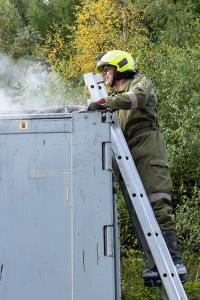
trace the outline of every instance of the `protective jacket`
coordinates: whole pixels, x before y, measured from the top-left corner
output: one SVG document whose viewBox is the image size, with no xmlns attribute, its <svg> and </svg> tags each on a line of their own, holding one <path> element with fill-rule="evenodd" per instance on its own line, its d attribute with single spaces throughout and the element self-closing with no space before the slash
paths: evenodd
<svg viewBox="0 0 200 300">
<path fill-rule="evenodd" d="M 112 108 L 117 110 L 116 115 L 118 119 L 122 129 L 124 133 L 129 140 L 133 133 L 146 127 L 158 126 L 158 116 L 156 111 L 157 103 L 152 86 L 152 82 L 144 76 L 140 75 L 136 75 L 134 79 L 127 80 L 122 88 L 118 90 L 114 90 L 110 96 L 105 99 L 107 104 Z"/>
<path fill-rule="evenodd" d="M 172 188 L 165 145 L 162 135 L 159 128 L 159 121 L 157 111 L 157 102 L 151 80 L 142 75 L 136 75 L 134 79 L 126 80 L 122 88 L 118 90 L 114 90 L 105 100 L 106 104 L 113 109 L 116 110 L 116 116 L 124 134 L 128 144 L 138 171 L 153 208 L 155 215 L 162 230 L 175 229 L 175 220 L 172 208 L 170 193 Z"/>
</svg>

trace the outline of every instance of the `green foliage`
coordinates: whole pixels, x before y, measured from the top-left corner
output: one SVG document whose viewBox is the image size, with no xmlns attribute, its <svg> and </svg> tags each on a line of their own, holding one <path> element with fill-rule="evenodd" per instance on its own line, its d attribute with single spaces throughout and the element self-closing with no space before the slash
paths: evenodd
<svg viewBox="0 0 200 300">
<path fill-rule="evenodd" d="M 130 216 L 127 209 L 125 201 L 119 188 L 118 190 L 117 196 L 118 198 L 118 208 L 120 223 L 120 235 L 121 241 L 120 239 L 121 249 L 120 247 L 122 257 L 131 257 L 133 253 L 135 254 L 138 249 L 138 245 L 136 237 Z"/>
<path fill-rule="evenodd" d="M 143 8 L 144 19 L 144 23 L 147 27 L 149 32 L 149 36 L 151 40 L 155 43 L 163 43 L 167 44 L 180 46 L 184 44 L 185 42 L 190 43 L 194 42 L 194 40 L 198 40 L 199 27 L 196 22 L 196 16 L 194 12 L 195 8 L 194 4 L 190 1 L 186 1 L 184 0 L 180 1 L 162 0 L 154 0 L 152 1 L 135 1 L 137 5 Z"/>
<path fill-rule="evenodd" d="M 26 59 L 35 58 L 36 51 L 39 49 L 41 40 L 41 36 L 40 36 L 39 32 L 38 32 L 27 26 L 28 27 L 20 28 L 17 30 L 15 38 L 9 53 L 14 59 L 18 59 L 21 58 Z"/>
<path fill-rule="evenodd" d="M 66 70 L 66 61 L 70 54 L 70 47 L 68 46 L 67 37 L 65 37 L 63 33 L 66 30 L 62 27 L 60 27 L 56 24 L 53 24 L 51 28 L 51 32 L 48 33 L 42 46 L 39 52 L 38 53 L 38 58 L 40 59 L 42 58 L 46 63 L 50 64 L 55 71 L 62 75 L 62 77 L 66 80 L 64 81 L 68 81 L 65 74 Z"/>
<path fill-rule="evenodd" d="M 29 3 L 27 11 L 27 15 L 30 25 L 36 30 L 42 33 L 43 37 L 45 35 L 52 21 L 49 14 L 49 6 L 48 1 L 36 0 L 31 0 L 33 1 L 29 1 Z"/>
<path fill-rule="evenodd" d="M 31 0 L 12 0 L 13 5 L 14 5 L 21 17 L 24 25 L 27 26 L 28 26 L 28 22 L 27 11 L 29 4 Z"/>
<path fill-rule="evenodd" d="M 55 31 L 55 27 L 61 28 L 62 37 L 66 42 L 66 38 L 68 31 L 68 26 L 73 22 L 74 18 L 73 12 L 75 3 L 79 3 L 79 0 L 70 1 L 62 0 L 10 0 L 0 0 L 0 49 L 17 59 L 23 57 L 27 58 L 27 57 L 31 58 L 35 56 L 43 58 L 44 52 L 40 53 L 39 49 L 40 47 L 46 39 L 46 35 L 50 35 L 53 36 Z"/>
<path fill-rule="evenodd" d="M 182 240 L 180 240 L 182 245 L 182 249 L 183 249 L 186 256 L 190 257 L 191 253 L 195 253 L 196 254 L 200 253 L 200 247 L 199 249 L 200 241 L 200 236 L 199 232 L 200 224 L 200 217 L 199 213 L 200 205 L 200 192 L 198 188 L 194 187 L 190 198 L 186 197 L 188 196 L 183 196 L 181 205 L 178 205 L 176 210 L 177 224 L 177 229 L 179 234 L 182 238 Z"/>
<path fill-rule="evenodd" d="M 171 172 L 173 180 L 174 192 L 174 204 L 181 203 L 181 198 L 185 195 L 190 198 L 194 185 L 199 189 L 200 183 L 199 179 L 200 171 L 199 163 L 200 151 L 200 142 L 198 137 L 200 108 L 199 91 L 200 74 L 199 69 L 200 64 L 199 43 L 194 43 L 192 47 L 185 43 L 183 47 L 169 45 L 165 43 L 159 44 L 155 44 L 149 43 L 149 47 L 141 49 L 141 53 L 137 53 L 141 67 L 144 71 L 152 80 L 154 84 L 159 104 L 159 112 L 162 130 L 166 140 L 168 149 Z"/>
<path fill-rule="evenodd" d="M 200 298 L 200 281 L 198 280 L 192 282 L 192 281 L 187 283 L 184 287 L 185 289 L 189 300 L 199 300 Z"/>
<path fill-rule="evenodd" d="M 22 25 L 22 20 L 17 10 L 13 4 L 12 1 L 8 0 L 0 0 L 0 46 L 1 52 L 8 52 L 10 49 L 14 40 L 15 35 L 17 31 Z"/>
<path fill-rule="evenodd" d="M 167 142 L 171 169 L 174 185 L 174 189 L 177 193 L 177 188 L 179 189 L 186 185 L 189 193 L 190 191 L 190 186 L 199 185 L 199 172 L 200 142 L 198 138 L 200 106 L 198 82 L 200 82 L 200 55 L 197 47 L 191 48 L 187 47 L 181 48 L 163 45 L 159 45 L 152 48 L 149 52 L 148 64 L 151 65 L 149 69 L 151 73 L 149 75 L 152 79 L 155 85 L 159 104 L 159 110 L 162 127 Z"/>
<path fill-rule="evenodd" d="M 142 277 L 142 273 L 144 269 L 144 265 L 143 261 L 140 256 L 139 258 L 137 253 L 132 253 L 132 258 L 124 258 L 121 260 L 122 280 L 122 300 L 152 300 L 159 299 L 157 298 L 159 294 L 157 290 L 156 289 L 144 287 L 144 283 Z"/>
<path fill-rule="evenodd" d="M 53 24 L 57 24 L 59 26 L 70 25 L 73 20 L 73 12 L 74 4 L 80 1 L 75 0 L 73 1 L 68 0 L 29 0 L 29 3 L 27 9 L 27 17 L 29 21 L 30 26 L 34 28 L 35 30 L 40 32 L 42 36 L 46 35 L 48 31 L 51 31 L 51 27 Z"/>
<path fill-rule="evenodd" d="M 161 299 L 158 289 L 154 288 L 150 288 L 144 287 L 144 283 L 142 277 L 142 273 L 145 267 L 144 263 L 141 257 L 138 256 L 138 253 L 134 254 L 134 252 L 132 258 L 122 258 L 121 262 L 122 280 L 122 300 L 150 300 Z M 189 300 L 200 300 L 200 280 L 194 279 L 187 282 L 184 286 L 187 295 Z"/>
</svg>

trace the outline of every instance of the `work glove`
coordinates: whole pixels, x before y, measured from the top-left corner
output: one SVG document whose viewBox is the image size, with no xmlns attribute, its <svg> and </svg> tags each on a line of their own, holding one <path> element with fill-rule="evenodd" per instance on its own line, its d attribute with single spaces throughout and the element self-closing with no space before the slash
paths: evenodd
<svg viewBox="0 0 200 300">
<path fill-rule="evenodd" d="M 105 105 L 105 100 L 103 99 L 100 100 L 95 102 L 91 102 L 88 106 L 88 109 L 86 110 L 91 111 L 93 112 L 94 111 L 104 111 L 108 109 L 108 107 L 109 106 Z"/>
</svg>

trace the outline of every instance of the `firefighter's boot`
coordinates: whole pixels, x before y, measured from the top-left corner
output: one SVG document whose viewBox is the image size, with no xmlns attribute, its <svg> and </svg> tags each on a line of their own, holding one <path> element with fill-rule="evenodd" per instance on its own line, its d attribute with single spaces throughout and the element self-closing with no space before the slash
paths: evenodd
<svg viewBox="0 0 200 300">
<path fill-rule="evenodd" d="M 162 233 L 169 251 L 175 266 L 178 274 L 182 283 L 186 282 L 187 278 L 187 274 L 179 249 L 177 239 L 176 230 L 173 229 L 171 230 L 162 231 Z M 143 273 L 143 277 L 145 285 L 149 285 L 149 282 L 153 282 L 153 284 L 157 282 L 159 282 L 159 275 L 156 267 L 154 267 L 150 269 L 146 269 Z M 154 285 L 159 285 L 157 284 L 156 284 Z"/>
<path fill-rule="evenodd" d="M 171 229 L 171 230 L 162 231 L 162 233 L 169 251 L 175 266 L 178 274 L 182 282 L 185 282 L 187 279 L 187 273 L 186 268 L 184 264 L 180 253 L 178 244 L 176 231 L 175 229 Z"/>
</svg>

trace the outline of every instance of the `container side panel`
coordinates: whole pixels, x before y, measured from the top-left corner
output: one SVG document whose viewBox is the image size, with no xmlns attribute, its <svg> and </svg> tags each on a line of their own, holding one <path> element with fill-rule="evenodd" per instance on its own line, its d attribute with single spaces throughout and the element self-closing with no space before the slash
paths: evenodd
<svg viewBox="0 0 200 300">
<path fill-rule="evenodd" d="M 7 300 L 53 300 L 57 299 L 61 300 L 72 299 L 72 267 L 71 262 L 72 256 L 71 239 L 71 217 L 72 213 L 71 200 L 71 135 L 64 133 L 48 134 L 44 133 L 16 134 L 12 134 L 12 127 L 9 134 L 0 135 L 0 266 L 2 270 L 0 284 L 0 299 Z"/>
<path fill-rule="evenodd" d="M 72 143 L 72 152 L 73 162 L 72 166 L 73 174 L 74 215 L 74 257 L 76 258 L 73 263 L 74 267 L 74 300 L 88 299 L 103 300 L 115 300 L 115 278 L 114 257 L 110 256 L 105 256 L 105 246 L 104 239 L 105 226 L 110 226 L 108 231 L 112 233 L 113 219 L 112 172 L 102 168 L 102 144 L 110 141 L 110 124 L 101 122 L 101 114 L 97 113 L 75 114 L 73 121 L 73 127 L 74 129 Z M 109 152 L 107 157 L 109 160 L 112 154 Z"/>
</svg>

